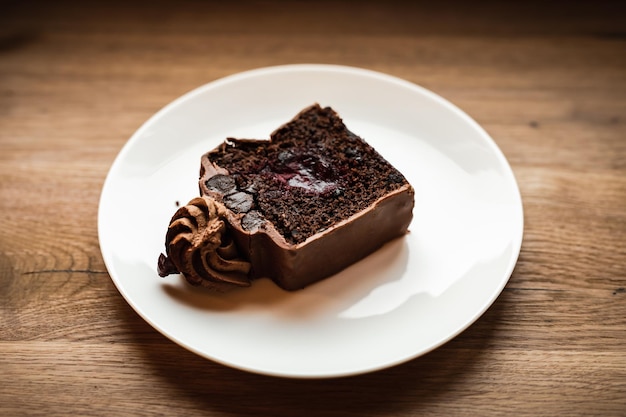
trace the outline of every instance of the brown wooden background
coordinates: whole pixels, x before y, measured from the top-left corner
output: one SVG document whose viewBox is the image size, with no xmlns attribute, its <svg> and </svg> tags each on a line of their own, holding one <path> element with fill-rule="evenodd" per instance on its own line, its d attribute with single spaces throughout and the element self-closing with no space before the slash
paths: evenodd
<svg viewBox="0 0 626 417">
<path fill-rule="evenodd" d="M 560 415 L 626 416 L 626 9 L 617 2 L 518 2 L 248 1 L 188 1 L 0 2 L 0 416 L 98 416 L 131 415 L 283 416 Z M 486 314 L 460 336 L 434 352 L 400 366 L 367 375 L 331 380 L 288 380 L 245 373 L 214 364 L 180 348 L 152 329 L 122 299 L 109 277 L 99 252 L 96 222 L 100 190 L 111 163 L 127 139 L 153 113 L 183 93 L 220 77 L 256 67 L 292 63 L 330 63 L 357 66 L 385 72 L 418 83 L 457 104 L 484 126 L 508 157 L 519 183 L 525 207 L 525 235 L 519 262 L 504 292 Z"/>
</svg>

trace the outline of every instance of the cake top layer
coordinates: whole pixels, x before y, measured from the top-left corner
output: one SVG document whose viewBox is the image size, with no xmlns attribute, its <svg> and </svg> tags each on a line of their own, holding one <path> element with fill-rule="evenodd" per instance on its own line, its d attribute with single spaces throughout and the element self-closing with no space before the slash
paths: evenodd
<svg viewBox="0 0 626 417">
<path fill-rule="evenodd" d="M 242 227 L 252 229 L 265 220 L 270 221 L 287 242 L 296 244 L 365 209 L 381 197 L 408 184 L 405 177 L 360 137 L 349 131 L 339 116 L 329 107 L 324 108 L 314 104 L 300 113 L 291 121 L 274 132 L 269 140 L 251 140 L 229 139 L 219 148 L 207 154 L 209 160 L 215 165 L 226 170 L 228 175 L 218 174 L 207 179 L 205 183 L 207 189 L 222 193 L 226 207 L 237 213 L 246 213 L 242 219 Z"/>
</svg>

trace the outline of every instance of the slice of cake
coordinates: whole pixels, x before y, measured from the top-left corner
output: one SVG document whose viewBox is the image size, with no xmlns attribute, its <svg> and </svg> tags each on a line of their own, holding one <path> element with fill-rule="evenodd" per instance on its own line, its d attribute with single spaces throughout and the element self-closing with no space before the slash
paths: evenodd
<svg viewBox="0 0 626 417">
<path fill-rule="evenodd" d="M 336 273 L 373 252 L 389 241 L 405 234 L 412 219 L 415 192 L 403 175 L 361 138 L 348 130 L 339 116 L 331 108 L 314 105 L 300 112 L 295 118 L 272 133 L 270 140 L 228 139 L 215 149 L 202 156 L 199 186 L 201 196 L 178 210 L 172 219 L 166 238 L 166 255 L 160 255 L 159 274 L 163 276 L 180 271 L 190 283 L 223 289 L 234 286 L 247 286 L 253 278 L 269 277 L 285 290 L 297 290 Z"/>
</svg>

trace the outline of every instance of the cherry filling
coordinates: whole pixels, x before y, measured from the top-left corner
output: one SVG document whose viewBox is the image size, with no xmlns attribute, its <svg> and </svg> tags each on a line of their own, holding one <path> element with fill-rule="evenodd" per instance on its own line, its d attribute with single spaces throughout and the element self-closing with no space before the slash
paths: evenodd
<svg viewBox="0 0 626 417">
<path fill-rule="evenodd" d="M 331 165 L 323 156 L 291 151 L 283 151 L 278 154 L 277 159 L 264 167 L 261 171 L 263 175 L 277 179 L 281 184 L 287 188 L 298 188 L 310 194 L 326 195 L 336 191 L 339 187 L 336 176 L 337 172 L 332 169 Z"/>
</svg>

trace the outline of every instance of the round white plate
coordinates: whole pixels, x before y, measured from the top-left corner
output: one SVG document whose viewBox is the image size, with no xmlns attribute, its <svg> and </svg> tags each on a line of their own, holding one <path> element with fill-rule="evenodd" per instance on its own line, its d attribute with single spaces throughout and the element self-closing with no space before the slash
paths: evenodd
<svg viewBox="0 0 626 417">
<path fill-rule="evenodd" d="M 288 65 L 248 71 L 211 82 L 175 100 L 149 119 L 129 140 L 112 165 L 101 194 L 98 225 L 101 250 L 110 275 L 123 297 L 148 323 L 176 343 L 204 357 L 235 368 L 270 375 L 305 378 L 346 376 L 381 369 L 415 358 L 445 343 L 473 323 L 496 299 L 508 280 L 518 257 L 523 233 L 523 214 L 520 194 L 509 164 L 489 135 L 465 113 L 435 94 L 406 81 L 370 70 L 328 65 Z M 156 273 L 157 258 L 164 249 L 164 235 L 177 203 L 184 204 L 196 195 L 200 156 L 229 137 L 264 138 L 304 108 L 316 102 L 336 109 L 350 130 L 360 135 L 401 171 L 414 186 L 416 203 L 410 233 L 333 277 L 297 292 L 284 292 L 267 279 L 257 280 L 252 287 L 221 296 L 188 286 L 178 274 L 160 278 Z"/>
</svg>

